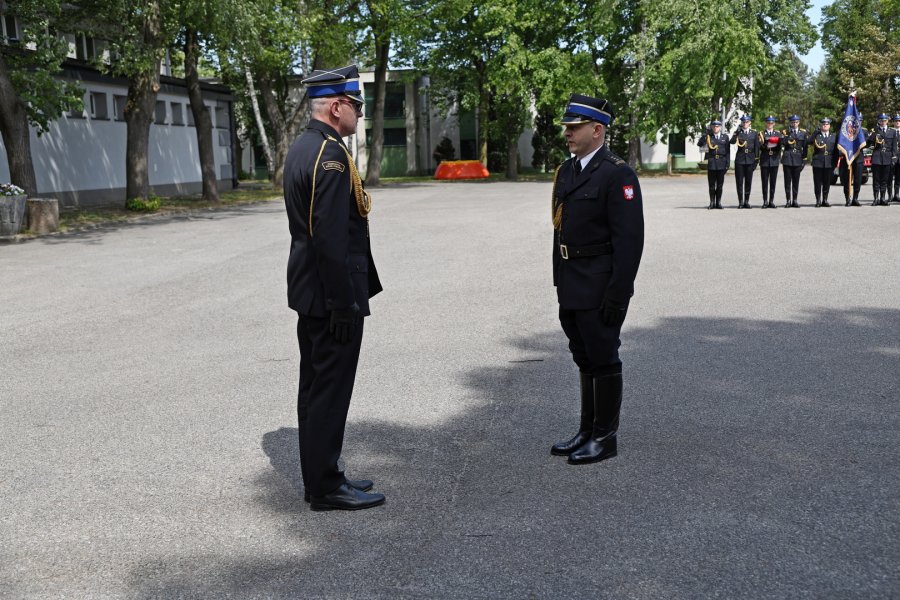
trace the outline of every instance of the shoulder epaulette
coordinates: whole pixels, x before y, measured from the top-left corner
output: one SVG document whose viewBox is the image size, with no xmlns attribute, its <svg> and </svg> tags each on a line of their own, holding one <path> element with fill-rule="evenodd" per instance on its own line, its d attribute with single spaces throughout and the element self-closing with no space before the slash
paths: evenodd
<svg viewBox="0 0 900 600">
<path fill-rule="evenodd" d="M 799 129 L 800 132 L 807 133 L 807 130 L 800 128 L 802 129 Z"/>
<path fill-rule="evenodd" d="M 613 163 L 617 166 L 620 166 L 628 163 L 614 154 L 610 152 L 603 158 L 606 160 Z"/>
</svg>

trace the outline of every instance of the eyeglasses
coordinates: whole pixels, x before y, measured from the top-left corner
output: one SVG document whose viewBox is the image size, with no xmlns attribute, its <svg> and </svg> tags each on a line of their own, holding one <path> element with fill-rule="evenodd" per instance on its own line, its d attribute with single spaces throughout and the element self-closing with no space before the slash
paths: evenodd
<svg viewBox="0 0 900 600">
<path fill-rule="evenodd" d="M 343 99 L 339 97 L 338 102 L 341 104 L 345 104 L 352 107 L 355 111 L 357 115 L 363 115 L 363 103 Z"/>
</svg>

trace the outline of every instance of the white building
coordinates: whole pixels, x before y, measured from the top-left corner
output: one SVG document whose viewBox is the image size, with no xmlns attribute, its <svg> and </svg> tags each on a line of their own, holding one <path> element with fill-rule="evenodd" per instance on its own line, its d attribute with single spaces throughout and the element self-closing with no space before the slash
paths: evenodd
<svg viewBox="0 0 900 600">
<path fill-rule="evenodd" d="M 126 125 L 123 114 L 127 95 L 128 80 L 105 75 L 86 62 L 96 53 L 105 51 L 90 38 L 66 36 L 70 38 L 71 58 L 64 63 L 61 77 L 77 81 L 84 90 L 84 110 L 69 112 L 50 124 L 50 129 L 38 137 L 33 127 L 31 133 L 31 150 L 39 196 L 58 198 L 61 207 L 115 205 L 125 205 L 125 189 Z M 202 186 L 197 136 L 184 80 L 163 75 L 157 101 L 155 119 L 151 126 L 148 161 L 151 192 L 163 196 L 200 193 Z M 237 182 L 237 168 L 233 160 L 237 141 L 234 135 L 233 98 L 229 89 L 221 85 L 201 83 L 204 101 L 213 120 L 213 139 L 215 146 L 215 167 L 220 187 L 231 189 Z M 10 181 L 6 151 L 0 139 L 0 182 Z M 15 33 L 16 20 L 6 15 L 2 20 L 5 34 Z"/>
</svg>

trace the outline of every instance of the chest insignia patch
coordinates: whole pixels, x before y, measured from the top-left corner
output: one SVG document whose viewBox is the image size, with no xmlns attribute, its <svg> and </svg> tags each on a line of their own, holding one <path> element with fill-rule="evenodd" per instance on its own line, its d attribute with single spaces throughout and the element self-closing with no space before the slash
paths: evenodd
<svg viewBox="0 0 900 600">
<path fill-rule="evenodd" d="M 341 162 L 337 161 L 327 161 L 322 163 L 322 168 L 326 170 L 336 170 L 342 172 L 345 170 L 345 166 Z"/>
<path fill-rule="evenodd" d="M 628 185 L 630 186 L 623 186 L 623 196 L 625 200 L 633 200 L 634 196 L 634 191 L 633 186 Z"/>
</svg>

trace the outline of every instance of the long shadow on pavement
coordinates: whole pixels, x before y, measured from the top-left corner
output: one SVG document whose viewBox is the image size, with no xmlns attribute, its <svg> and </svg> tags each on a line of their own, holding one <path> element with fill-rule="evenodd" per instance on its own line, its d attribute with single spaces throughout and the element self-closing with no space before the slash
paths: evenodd
<svg viewBox="0 0 900 600">
<path fill-rule="evenodd" d="M 626 387 L 618 458 L 596 465 L 572 467 L 547 452 L 552 441 L 571 434 L 576 418 L 577 376 L 559 332 L 550 331 L 509 339 L 510 355 L 529 361 L 489 364 L 459 375 L 472 403 L 459 417 L 425 427 L 403 426 L 383 421 L 352 421 L 348 428 L 347 459 L 351 475 L 373 477 L 389 497 L 385 507 L 356 514 L 306 512 L 297 470 L 295 429 L 288 427 L 263 434 L 262 444 L 273 468 L 257 477 L 259 506 L 247 508 L 284 520 L 285 556 L 173 557 L 135 571 L 132 583 L 139 597 L 539 598 L 560 597 L 625 598 L 882 598 L 900 596 L 900 469 L 897 458 L 900 424 L 895 391 L 900 353 L 900 310 L 818 310 L 796 321 L 755 321 L 743 319 L 668 318 L 651 327 L 625 330 Z"/>
</svg>

